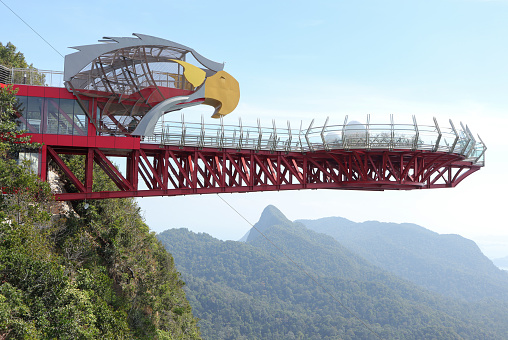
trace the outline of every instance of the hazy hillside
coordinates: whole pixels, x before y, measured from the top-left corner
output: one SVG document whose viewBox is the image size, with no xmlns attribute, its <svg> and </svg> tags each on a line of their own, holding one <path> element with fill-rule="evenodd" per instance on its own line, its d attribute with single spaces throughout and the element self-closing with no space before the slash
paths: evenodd
<svg viewBox="0 0 508 340">
<path fill-rule="evenodd" d="M 158 237 L 175 258 L 175 262 L 187 285 L 187 294 L 196 316 L 201 319 L 199 323 L 203 337 L 213 339 L 372 339 L 376 338 L 363 325 L 277 251 L 262 237 L 251 237 L 255 231 L 248 236 L 248 242 L 220 241 L 206 234 L 196 234 L 183 229 L 162 232 Z M 471 304 L 462 303 L 433 294 L 374 266 L 340 244 L 331 237 L 308 230 L 301 224 L 289 222 L 275 207 L 268 207 L 263 213 L 257 226 L 261 226 L 265 234 L 347 306 L 353 310 L 383 338 L 416 339 L 499 339 L 508 337 L 508 323 L 503 316 L 508 313 L 508 303 L 492 304 L 483 303 Z"/>
<path fill-rule="evenodd" d="M 483 254 L 475 243 L 458 235 L 441 235 L 414 224 L 406 224 L 384 223 L 373 221 L 357 223 L 338 217 L 331 217 L 315 220 L 298 220 L 310 229 L 333 237 L 343 245 L 357 253 L 372 263 L 397 275 L 407 279 L 425 288 L 450 297 L 466 299 L 472 301 L 487 298 L 494 298 L 508 301 L 508 274 L 500 270 Z"/>
</svg>

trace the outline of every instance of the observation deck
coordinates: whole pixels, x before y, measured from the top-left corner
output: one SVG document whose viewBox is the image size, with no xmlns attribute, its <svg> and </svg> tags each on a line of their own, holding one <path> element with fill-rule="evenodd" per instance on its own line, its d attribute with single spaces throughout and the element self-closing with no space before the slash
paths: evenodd
<svg viewBox="0 0 508 340">
<path fill-rule="evenodd" d="M 409 122 L 401 123 L 390 116 L 380 123 L 367 115 L 364 122 L 349 121 L 347 115 L 341 125 L 329 118 L 319 126 L 313 121 L 307 126 L 272 121 L 269 126 L 258 124 L 250 125 L 224 117 L 236 107 L 239 97 L 238 82 L 221 69 L 225 66 L 205 58 L 191 48 L 163 39 L 136 34 L 134 38 L 107 38 L 108 43 L 76 47 L 79 51 L 66 57 L 65 72 L 0 68 L 0 83 L 13 84 L 18 90 L 18 120 L 20 128 L 27 131 L 34 141 L 44 144 L 38 153 L 19 155 L 31 162 L 44 181 L 50 167 L 57 169 L 71 186 L 73 192 L 56 194 L 57 200 L 99 199 L 121 197 L 167 196 L 213 193 L 316 189 L 405 190 L 454 187 L 485 165 L 486 145 L 479 136 L 475 137 L 467 125 L 441 122 L 434 118 L 432 124 L 418 124 L 414 115 Z M 216 124 L 186 121 L 184 114 L 177 122 L 175 112 L 201 103 L 215 107 L 213 117 L 218 119 Z M 94 191 L 93 167 L 97 164 L 118 188 L 114 191 Z M 62 158 L 65 154 L 82 155 L 84 174 L 73 173 Z M 168 112 L 172 120 L 166 120 Z"/>
<path fill-rule="evenodd" d="M 219 124 L 205 124 L 202 117 L 201 123 L 185 122 L 183 113 L 180 121 L 167 121 L 161 120 L 157 126 L 153 135 L 142 139 L 143 143 L 152 143 L 182 147 L 189 147 L 206 148 L 265 151 L 273 152 L 278 151 L 287 153 L 294 152 L 306 153 L 313 152 L 343 151 L 406 150 L 426 152 L 436 152 L 452 154 L 462 157 L 462 161 L 469 162 L 477 166 L 484 166 L 486 147 L 480 136 L 474 137 L 468 126 L 461 122 L 458 130 L 452 120 L 448 120 L 448 126 L 440 126 L 436 118 L 433 119 L 434 125 L 417 125 L 416 117 L 412 116 L 413 124 L 401 124 L 394 123 L 394 116 L 390 115 L 388 124 L 370 124 L 370 114 L 366 118 L 366 125 L 354 120 L 349 122 L 347 115 L 342 125 L 330 125 L 328 117 L 322 126 L 314 126 L 314 119 L 307 128 L 293 129 L 289 120 L 284 128 L 277 128 L 274 120 L 271 127 L 261 126 L 259 119 L 256 126 L 244 126 L 240 117 L 237 125 L 225 124 L 221 117 Z"/>
</svg>

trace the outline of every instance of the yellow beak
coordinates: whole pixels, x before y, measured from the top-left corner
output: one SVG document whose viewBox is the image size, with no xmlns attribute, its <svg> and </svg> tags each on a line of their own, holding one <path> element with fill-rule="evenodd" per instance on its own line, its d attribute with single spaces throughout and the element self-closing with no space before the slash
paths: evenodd
<svg viewBox="0 0 508 340">
<path fill-rule="evenodd" d="M 232 76 L 224 71 L 220 71 L 215 74 L 207 78 L 204 85 L 205 87 L 205 99 L 204 104 L 209 105 L 215 108 L 215 111 L 211 118 L 219 118 L 232 112 L 238 106 L 240 95 L 239 82 Z"/>
<path fill-rule="evenodd" d="M 215 111 L 211 118 L 219 118 L 232 112 L 237 107 L 240 96 L 239 84 L 237 80 L 225 71 L 219 71 L 205 80 L 206 72 L 199 68 L 187 62 L 175 59 L 169 59 L 184 67 L 184 76 L 194 87 L 198 87 L 205 82 L 205 99 L 204 104 L 209 105 L 215 108 Z"/>
</svg>

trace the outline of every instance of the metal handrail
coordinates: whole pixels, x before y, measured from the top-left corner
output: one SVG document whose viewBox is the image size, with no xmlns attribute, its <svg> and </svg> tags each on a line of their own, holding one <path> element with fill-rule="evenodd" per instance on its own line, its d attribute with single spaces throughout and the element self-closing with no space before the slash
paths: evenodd
<svg viewBox="0 0 508 340">
<path fill-rule="evenodd" d="M 63 79 L 64 73 L 61 71 L 45 70 L 41 70 L 33 68 L 28 69 L 22 68 L 9 68 L 10 76 L 9 78 L 10 84 L 41 86 L 64 87 L 64 83 Z"/>
<path fill-rule="evenodd" d="M 483 166 L 486 147 L 480 137 L 478 143 L 472 136 L 471 132 L 461 124 L 462 130 L 457 130 L 450 120 L 450 127 L 436 125 L 438 120 L 434 120 L 434 125 L 418 125 L 414 116 L 412 124 L 395 124 L 392 117 L 389 124 L 374 124 L 369 121 L 368 128 L 362 124 L 349 123 L 345 120 L 343 125 L 329 125 L 327 120 L 323 126 L 314 126 L 314 119 L 307 129 L 292 129 L 288 121 L 287 129 L 277 129 L 274 121 L 271 127 L 262 127 L 258 120 L 257 126 L 245 126 L 240 119 L 239 125 L 227 125 L 222 121 L 218 124 L 211 124 L 170 121 L 166 121 L 163 128 L 156 128 L 154 135 L 142 138 L 145 143 L 156 143 L 168 145 L 182 145 L 203 148 L 209 147 L 216 148 L 249 149 L 258 151 L 263 150 L 269 151 L 298 152 L 306 153 L 333 150 L 341 150 L 362 149 L 366 150 L 383 149 L 391 150 L 396 149 L 419 150 L 423 151 L 452 153 L 464 156 L 465 160 Z"/>
<path fill-rule="evenodd" d="M 64 72 L 51 70 L 43 70 L 32 68 L 8 68 L 1 65 L 0 74 L 2 80 L 9 84 L 40 86 L 65 87 L 64 80 Z M 183 75 L 167 72 L 155 71 L 151 71 L 152 78 L 157 86 L 165 87 L 184 88 L 192 89 L 190 85 L 183 77 Z M 101 89 L 97 87 L 95 80 L 98 76 L 91 74 L 79 74 L 74 78 L 80 80 L 92 87 L 87 89 L 108 91 L 106 88 Z M 146 87 L 153 85 L 147 78 L 141 81 L 137 86 Z"/>
</svg>

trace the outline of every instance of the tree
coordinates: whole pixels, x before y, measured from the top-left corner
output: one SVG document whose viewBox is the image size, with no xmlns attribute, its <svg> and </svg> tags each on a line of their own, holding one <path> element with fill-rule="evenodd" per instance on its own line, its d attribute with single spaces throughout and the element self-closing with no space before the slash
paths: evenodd
<svg viewBox="0 0 508 340">
<path fill-rule="evenodd" d="M 16 120 L 17 117 L 16 112 L 18 104 L 15 96 L 17 91 L 12 86 L 8 86 L 0 89 L 0 157 L 5 158 L 11 158 L 13 152 L 19 151 L 22 144 L 27 144 L 29 146 L 30 137 L 22 137 L 21 135 L 24 131 L 18 131 Z M 39 146 L 33 145 L 37 147 Z"/>
<path fill-rule="evenodd" d="M 26 285 L 33 287 L 37 286 L 36 278 L 45 273 L 46 277 L 58 272 L 58 264 L 45 262 L 51 254 L 50 249 L 46 241 L 49 229 L 50 215 L 48 209 L 51 196 L 49 185 L 40 181 L 37 175 L 29 171 L 27 164 L 18 164 L 17 157 L 20 151 L 37 149 L 41 145 L 30 142 L 30 136 L 23 136 L 23 131 L 18 131 L 15 121 L 16 92 L 11 86 L 0 88 L 0 187 L 2 192 L 0 198 L 0 339 L 9 338 L 38 338 L 40 333 L 31 321 L 33 317 L 32 311 L 26 302 Z M 53 269 L 48 271 L 48 265 Z M 18 275 L 22 271 L 24 276 Z M 23 280 L 18 279 L 23 276 Z"/>
<path fill-rule="evenodd" d="M 0 218 L 17 221 L 15 223 L 24 223 L 29 221 L 39 224 L 49 220 L 48 206 L 51 195 L 49 185 L 40 181 L 37 175 L 29 171 L 29 164 L 26 163 L 18 164 L 18 157 L 20 152 L 37 150 L 41 145 L 30 141 L 30 137 L 23 134 L 26 131 L 19 131 L 15 120 L 16 116 L 15 112 L 17 103 L 15 95 L 16 91 L 10 86 L 0 89 L 0 187 L 3 194 L 0 198 Z"/>
<path fill-rule="evenodd" d="M 23 53 L 16 51 L 16 46 L 9 42 L 4 46 L 0 41 L 0 65 L 1 65 L 9 69 L 22 69 L 25 71 L 17 71 L 12 74 L 12 79 L 10 79 L 11 83 L 17 84 L 45 85 L 45 75 L 41 73 L 31 64 L 29 65 L 26 61 Z"/>
<path fill-rule="evenodd" d="M 33 65 L 28 65 L 22 52 L 16 51 L 16 46 L 9 42 L 4 46 L 0 41 L 0 64 L 9 68 L 29 68 L 29 67 L 33 68 Z"/>
<path fill-rule="evenodd" d="M 40 181 L 37 175 L 29 171 L 29 163 L 18 164 L 19 152 L 37 150 L 41 144 L 30 142 L 30 136 L 23 135 L 24 131 L 19 131 L 15 122 L 16 92 L 12 87 L 0 88 L 0 187 L 3 194 L 0 198 L 0 217 L 20 224 L 25 223 L 31 223 L 40 224 L 49 221 L 48 205 L 51 195 L 49 185 Z"/>
</svg>

